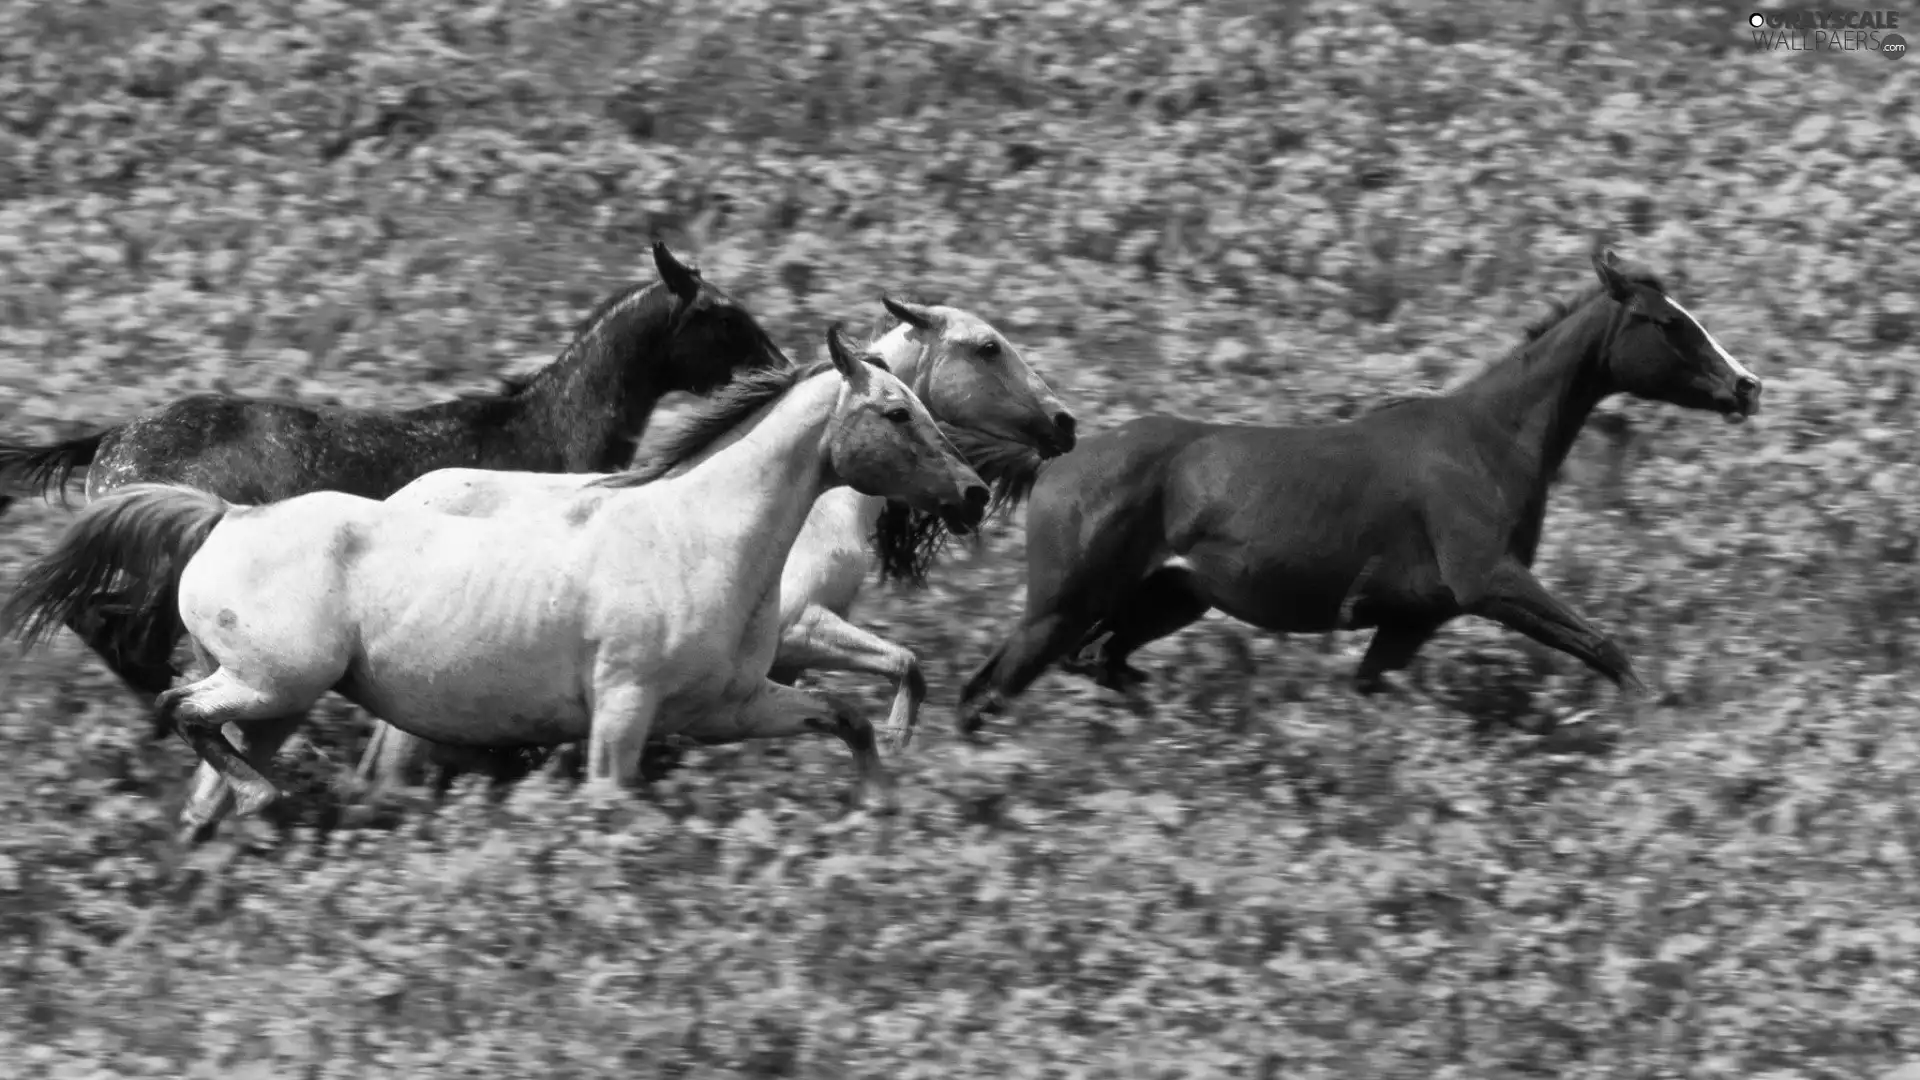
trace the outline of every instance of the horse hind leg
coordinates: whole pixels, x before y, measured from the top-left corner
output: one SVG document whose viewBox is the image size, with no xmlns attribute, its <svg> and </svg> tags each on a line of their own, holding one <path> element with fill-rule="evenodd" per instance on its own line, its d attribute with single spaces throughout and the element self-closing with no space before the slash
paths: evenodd
<svg viewBox="0 0 1920 1080">
<path fill-rule="evenodd" d="M 181 839 L 191 845 L 198 845 L 212 838 L 220 823 L 236 806 L 235 788 L 216 767 L 204 759 L 197 767 L 189 797 L 180 814 Z M 287 740 L 306 722 L 308 713 L 253 721 L 246 725 L 230 722 L 221 729 L 225 739 L 240 752 L 256 771 L 265 773 Z M 260 807 L 241 809 L 243 815 Z"/>
<path fill-rule="evenodd" d="M 230 723 L 256 723 L 277 720 L 288 721 L 279 741 L 283 741 L 296 727 L 319 694 L 306 694 L 292 687 L 253 686 L 223 667 L 202 679 L 161 693 L 155 706 L 163 723 L 176 723 L 202 760 L 224 775 L 233 788 L 239 815 L 255 813 L 279 795 L 265 775 L 229 744 L 220 730 Z"/>
<path fill-rule="evenodd" d="M 1104 641 L 1084 642 L 1078 656 L 1072 658 L 1072 667 L 1063 661 L 1062 668 L 1089 677 L 1105 688 L 1126 694 L 1150 677 L 1126 661 L 1136 650 L 1178 631 L 1201 619 L 1211 608 L 1211 603 L 1202 593 L 1195 572 L 1183 566 L 1166 565 L 1146 577 L 1120 600 L 1098 629 L 1104 633 Z"/>
<path fill-rule="evenodd" d="M 810 606 L 782 639 L 770 681 L 791 687 L 791 681 L 779 679 L 774 674 L 802 670 L 850 671 L 884 676 L 895 680 L 895 694 L 886 730 L 891 748 L 898 751 L 908 745 L 917 726 L 918 714 L 927 693 L 927 684 L 918 659 L 912 651 L 850 623 L 825 607 Z"/>
<path fill-rule="evenodd" d="M 1626 652 L 1611 638 L 1550 594 L 1525 566 L 1513 559 L 1503 560 L 1490 575 L 1483 593 L 1467 606 L 1467 612 L 1498 622 L 1543 644 L 1573 656 L 1610 680 L 1625 693 L 1638 694 L 1647 692 Z"/>
</svg>

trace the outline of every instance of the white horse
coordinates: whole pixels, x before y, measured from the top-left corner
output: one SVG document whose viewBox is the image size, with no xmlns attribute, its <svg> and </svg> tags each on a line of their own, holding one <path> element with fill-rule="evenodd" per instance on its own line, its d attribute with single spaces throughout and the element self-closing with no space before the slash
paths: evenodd
<svg viewBox="0 0 1920 1080">
<path fill-rule="evenodd" d="M 818 498 L 788 557 L 780 583 L 781 641 L 772 677 L 789 684 L 803 671 L 849 671 L 888 676 L 894 682 L 894 698 L 885 730 L 892 748 L 904 748 L 910 742 L 927 687 L 914 652 L 847 621 L 873 563 L 869 539 L 880 549 L 883 575 L 919 582 L 944 536 L 938 516 L 910 514 L 906 507 L 851 489 L 836 489 Z M 1072 450 L 1076 420 L 1010 342 L 986 320 L 957 307 L 917 304 L 881 297 L 884 308 L 900 322 L 866 347 L 916 393 L 942 427 L 961 447 L 1003 504 L 1018 500 L 1039 461 Z M 462 516 L 487 517 L 571 499 L 598 480 L 591 475 L 543 476 L 475 469 L 447 469 L 428 474 L 390 496 L 388 501 Z M 369 795 L 401 780 L 422 752 L 447 765 L 471 765 L 471 756 L 454 747 L 436 747 L 385 724 L 376 724 L 355 775 Z M 217 772 L 203 767 L 191 799 L 197 804 L 221 795 Z M 704 459 L 696 454 L 674 470 L 640 465 L 647 476 L 672 475 Z M 678 461 L 682 456 L 670 443 L 654 460 Z"/>
<path fill-rule="evenodd" d="M 885 811 L 895 797 L 870 724 L 840 700 L 778 684 L 766 678 L 778 647 L 780 569 L 818 495 L 842 484 L 945 516 L 951 529 L 967 532 L 982 520 L 991 496 L 904 382 L 848 353 L 834 328 L 828 335 L 833 370 L 792 368 L 742 377 L 702 405 L 699 429 L 712 438 L 737 428 L 740 437 L 682 476 L 644 485 L 628 474 L 606 476 L 565 503 L 484 519 L 464 518 L 327 491 L 251 508 L 176 485 L 130 485 L 89 505 L 50 554 L 30 568 L 0 622 L 17 628 L 16 612 L 47 609 L 61 593 L 125 574 L 153 589 L 171 577 L 198 663 L 210 675 L 162 693 L 157 704 L 234 787 L 241 814 L 256 812 L 277 794 L 261 771 L 318 697 L 332 689 L 401 729 L 442 743 L 493 748 L 588 740 L 588 790 L 601 793 L 636 783 L 643 747 L 655 732 L 710 744 L 821 731 L 840 736 L 856 757 L 862 799 Z M 256 759 L 250 763 L 218 736 L 223 730 Z"/>
</svg>

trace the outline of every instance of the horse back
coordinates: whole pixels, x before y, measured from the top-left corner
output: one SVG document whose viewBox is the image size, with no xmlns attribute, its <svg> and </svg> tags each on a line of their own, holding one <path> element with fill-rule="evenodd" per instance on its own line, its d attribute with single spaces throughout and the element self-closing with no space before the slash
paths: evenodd
<svg viewBox="0 0 1920 1080">
<path fill-rule="evenodd" d="M 476 462 L 480 455 L 479 436 L 427 412 L 394 412 L 313 406 L 287 401 L 205 393 L 185 397 L 145 414 L 109 433 L 100 446 L 86 484 L 89 498 L 131 482 L 179 483 L 209 491 L 233 502 L 252 504 L 273 502 L 327 488 L 375 499 L 386 497 L 413 478 L 435 468 Z"/>
</svg>

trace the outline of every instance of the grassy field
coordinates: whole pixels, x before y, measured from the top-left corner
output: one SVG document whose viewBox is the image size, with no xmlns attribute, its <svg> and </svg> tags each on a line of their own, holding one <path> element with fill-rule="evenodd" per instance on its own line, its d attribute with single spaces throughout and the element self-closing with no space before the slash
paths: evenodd
<svg viewBox="0 0 1920 1080">
<path fill-rule="evenodd" d="M 978 749 L 949 733 L 953 695 L 1018 610 L 1020 530 L 1005 525 L 937 570 L 926 593 L 873 591 L 860 621 L 917 649 L 934 686 L 923 737 L 899 760 L 906 810 L 882 822 L 843 810 L 853 772 L 837 741 L 697 752 L 643 804 L 598 816 L 541 776 L 494 797 L 471 782 L 346 830 L 328 784 L 365 735 L 344 706 L 282 758 L 292 797 L 192 854 L 169 841 L 191 759 L 178 743 L 149 743 L 137 707 L 71 637 L 8 665 L 0 717 L 0 1071 L 14 1077 L 860 1077 L 1858 1080 L 1920 1055 L 1920 560 L 1916 61 L 1752 50 L 1744 9 L 1520 3 L 1089 0 L 487 0 L 3 0 L 0 13 L 0 435 L 49 440 L 209 387 L 359 403 L 427 402 L 545 362 L 599 295 L 650 272 L 645 242 L 657 232 L 751 306 L 793 354 L 813 356 L 828 321 L 878 318 L 881 289 L 952 300 L 998 323 L 1095 431 L 1148 410 L 1266 422 L 1337 418 L 1384 394 L 1443 385 L 1504 353 L 1547 300 L 1585 286 L 1594 235 L 1666 273 L 1687 305 L 1768 382 L 1764 414 L 1744 427 L 1631 401 L 1605 406 L 1559 486 L 1538 570 L 1553 590 L 1619 636 L 1656 692 L 1629 705 L 1574 664 L 1484 624 L 1457 624 L 1427 649 L 1418 703 L 1359 701 L 1345 687 L 1366 635 L 1276 640 L 1216 618 L 1143 654 L 1156 710 L 1139 717 L 1081 682 L 1049 676 Z M 0 520 L 0 586 L 52 543 L 68 512 L 31 502 Z M 884 708 L 877 681 L 831 678 L 828 684 Z"/>
</svg>

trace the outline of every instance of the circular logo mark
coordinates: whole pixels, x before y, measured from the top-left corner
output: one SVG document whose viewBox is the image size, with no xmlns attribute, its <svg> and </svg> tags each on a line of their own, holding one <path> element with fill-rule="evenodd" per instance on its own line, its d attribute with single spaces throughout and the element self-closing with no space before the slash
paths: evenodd
<svg viewBox="0 0 1920 1080">
<path fill-rule="evenodd" d="M 1898 34 L 1889 34 L 1881 39 L 1881 51 L 1890 58 L 1897 58 L 1903 56 L 1907 49 L 1907 44 L 1902 36 Z"/>
<path fill-rule="evenodd" d="M 1766 22 L 1766 18 L 1764 14 L 1756 12 L 1749 16 L 1749 22 L 1750 26 L 1757 28 L 1764 26 Z"/>
</svg>

